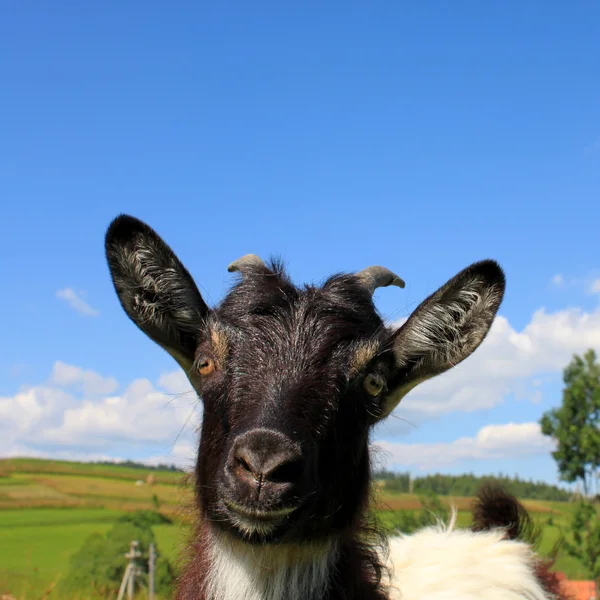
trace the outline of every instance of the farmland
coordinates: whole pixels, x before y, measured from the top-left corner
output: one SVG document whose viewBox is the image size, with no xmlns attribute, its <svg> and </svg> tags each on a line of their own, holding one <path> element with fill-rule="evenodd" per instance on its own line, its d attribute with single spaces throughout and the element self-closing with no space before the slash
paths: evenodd
<svg viewBox="0 0 600 600">
<path fill-rule="evenodd" d="M 190 493 L 182 473 L 167 471 L 149 471 L 127 467 L 26 459 L 0 460 L 0 595 L 9 592 L 17 598 L 38 598 L 47 590 L 49 599 L 56 596 L 50 592 L 52 586 L 68 569 L 70 556 L 79 549 L 90 534 L 107 532 L 122 515 L 130 511 L 156 509 L 173 519 L 173 524 L 157 525 L 153 527 L 159 550 L 169 559 L 175 559 L 178 546 L 182 541 L 187 527 L 179 507 L 190 502 Z M 569 519 L 571 507 L 568 503 L 525 500 L 524 504 L 543 529 L 541 553 L 549 552 Z M 403 514 L 421 509 L 420 500 L 415 495 L 386 493 L 383 486 L 376 495 L 378 514 L 383 525 L 391 529 Z M 573 559 L 560 553 L 556 566 L 573 579 L 586 578 L 588 573 Z M 442 502 L 456 506 L 459 511 L 459 526 L 468 526 L 471 499 L 464 497 L 442 497 Z"/>
</svg>

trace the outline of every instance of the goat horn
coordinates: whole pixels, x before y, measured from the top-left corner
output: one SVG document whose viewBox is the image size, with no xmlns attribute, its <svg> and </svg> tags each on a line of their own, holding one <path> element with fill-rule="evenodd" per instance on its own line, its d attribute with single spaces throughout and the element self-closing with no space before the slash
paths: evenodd
<svg viewBox="0 0 600 600">
<path fill-rule="evenodd" d="M 254 254 L 247 254 L 228 265 L 228 271 L 231 272 L 238 271 L 243 272 L 247 268 L 265 267 L 265 265 L 261 258 Z"/>
<path fill-rule="evenodd" d="M 405 282 L 394 273 L 386 268 L 379 266 L 373 266 L 362 270 L 356 274 L 356 276 L 372 295 L 378 287 L 386 287 L 392 285 L 402 288 L 405 288 Z"/>
</svg>

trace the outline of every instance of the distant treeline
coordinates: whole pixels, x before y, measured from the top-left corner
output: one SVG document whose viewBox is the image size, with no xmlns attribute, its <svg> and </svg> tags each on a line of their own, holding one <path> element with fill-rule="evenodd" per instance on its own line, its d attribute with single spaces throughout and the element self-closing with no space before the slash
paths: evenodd
<svg viewBox="0 0 600 600">
<path fill-rule="evenodd" d="M 543 482 L 526 481 L 517 476 L 511 477 L 503 475 L 478 477 L 472 474 L 452 475 L 436 474 L 414 478 L 412 492 L 416 494 L 430 494 L 458 496 L 474 496 L 482 484 L 487 481 L 495 481 L 519 498 L 554 501 L 568 501 L 571 495 L 568 491 Z M 410 484 L 410 473 L 397 473 L 386 471 L 378 471 L 374 478 L 385 481 L 385 488 L 391 491 L 403 493 L 408 493 Z"/>
<path fill-rule="evenodd" d="M 172 464 L 164 464 L 150 465 L 133 461 L 131 460 L 127 460 L 122 462 L 108 461 L 94 461 L 93 464 L 97 464 L 115 466 L 115 465 L 133 468 L 137 469 L 162 471 L 181 472 L 185 472 L 179 468 Z"/>
</svg>

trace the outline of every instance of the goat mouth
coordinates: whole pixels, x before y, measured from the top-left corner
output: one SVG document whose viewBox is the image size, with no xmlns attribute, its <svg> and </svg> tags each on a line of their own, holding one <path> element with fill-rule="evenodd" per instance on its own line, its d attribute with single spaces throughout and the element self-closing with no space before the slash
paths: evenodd
<svg viewBox="0 0 600 600">
<path fill-rule="evenodd" d="M 296 511 L 298 507 L 289 507 L 271 510 L 262 510 L 247 507 L 228 500 L 223 500 L 229 521 L 233 527 L 242 537 L 248 541 L 256 540 L 257 541 L 271 539 L 277 532 L 281 533 L 284 526 L 290 515 Z"/>
<path fill-rule="evenodd" d="M 246 507 L 225 499 L 224 504 L 230 511 L 243 518 L 252 520 L 268 522 L 279 521 L 296 511 L 298 507 L 288 507 L 272 510 L 263 510 Z"/>
</svg>

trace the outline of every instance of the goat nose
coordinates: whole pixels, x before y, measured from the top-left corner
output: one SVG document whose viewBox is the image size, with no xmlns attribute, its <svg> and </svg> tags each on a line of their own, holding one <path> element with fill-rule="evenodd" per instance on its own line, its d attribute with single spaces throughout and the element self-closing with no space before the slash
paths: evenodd
<svg viewBox="0 0 600 600">
<path fill-rule="evenodd" d="M 262 428 L 249 431 L 237 437 L 232 447 L 228 464 L 228 469 L 237 481 L 246 485 L 257 488 L 259 493 L 262 487 L 266 486 L 271 488 L 284 487 L 297 483 L 304 475 L 304 466 L 300 447 L 284 435 L 278 432 Z"/>
</svg>

